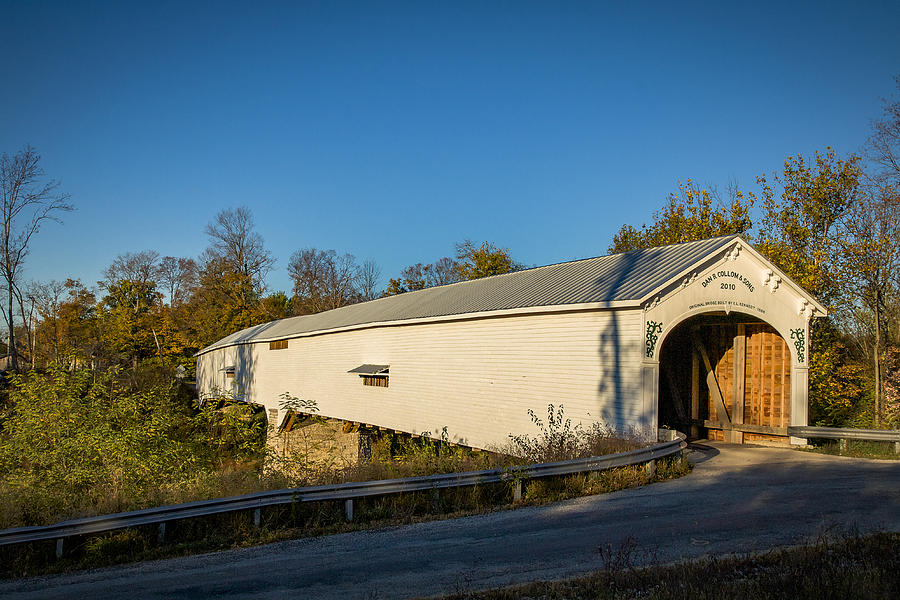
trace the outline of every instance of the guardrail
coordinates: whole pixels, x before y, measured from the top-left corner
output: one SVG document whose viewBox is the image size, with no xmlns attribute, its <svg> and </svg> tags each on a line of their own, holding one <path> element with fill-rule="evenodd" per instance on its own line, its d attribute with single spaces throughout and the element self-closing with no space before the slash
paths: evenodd
<svg viewBox="0 0 900 600">
<path fill-rule="evenodd" d="M 881 441 L 888 442 L 894 442 L 894 452 L 900 454 L 900 430 L 879 430 L 848 428 L 816 427 L 808 426 L 791 426 L 787 428 L 788 435 L 796 437 L 807 438 L 837 439 L 841 441 L 841 449 L 845 451 L 847 440 Z"/>
<path fill-rule="evenodd" d="M 344 500 L 346 520 L 353 521 L 353 499 L 415 491 L 434 490 L 491 483 L 512 482 L 514 499 L 521 500 L 523 480 L 596 471 L 647 463 L 654 469 L 656 459 L 678 454 L 686 445 L 684 434 L 671 430 L 660 430 L 659 435 L 670 439 L 648 447 L 610 455 L 501 469 L 432 475 L 400 479 L 359 482 L 268 491 L 238 496 L 157 507 L 107 515 L 70 520 L 51 525 L 14 528 L 0 531 L 0 546 L 53 539 L 57 540 L 56 555 L 62 557 L 64 539 L 68 537 L 95 534 L 132 527 L 158 524 L 158 542 L 164 541 L 166 522 L 244 510 L 254 510 L 254 524 L 260 526 L 260 508 L 299 502 Z"/>
</svg>

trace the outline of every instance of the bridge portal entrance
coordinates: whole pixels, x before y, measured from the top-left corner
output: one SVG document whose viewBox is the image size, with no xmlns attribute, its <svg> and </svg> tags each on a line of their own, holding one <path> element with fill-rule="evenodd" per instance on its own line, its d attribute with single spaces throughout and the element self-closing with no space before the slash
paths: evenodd
<svg viewBox="0 0 900 600">
<path fill-rule="evenodd" d="M 787 428 L 791 423 L 791 352 L 786 342 L 774 328 L 760 319 L 739 313 L 722 313 L 704 313 L 686 320 L 671 331 L 664 341 L 660 352 L 658 424 L 690 433 L 692 438 L 711 439 L 741 443 L 747 441 L 789 444 Z"/>
</svg>

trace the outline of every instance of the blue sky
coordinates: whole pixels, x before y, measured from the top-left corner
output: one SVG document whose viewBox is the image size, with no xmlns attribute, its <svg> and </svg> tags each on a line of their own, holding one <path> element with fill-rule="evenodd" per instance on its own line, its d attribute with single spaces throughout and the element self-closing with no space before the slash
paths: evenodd
<svg viewBox="0 0 900 600">
<path fill-rule="evenodd" d="M 756 174 L 778 170 L 787 156 L 832 146 L 840 153 L 859 151 L 900 74 L 900 2 L 731 3 L 483 2 L 151 2 L 0 2 L 0 51 L 4 65 L 0 88 L 0 151 L 11 155 L 29 143 L 42 154 L 44 171 L 61 182 L 78 210 L 45 227 L 34 241 L 25 278 L 39 280 L 77 278 L 92 284 L 117 254 L 154 248 L 162 255 L 196 256 L 208 245 L 202 229 L 220 209 L 247 204 L 278 263 L 269 280 L 271 289 L 291 289 L 285 266 L 292 251 L 312 245 L 378 261 L 385 281 L 410 263 L 431 261 L 452 253 L 454 241 L 493 240 L 526 264 L 543 264 L 603 254 L 622 223 L 641 224 L 685 178 L 724 188 L 730 179 L 753 191 Z"/>
</svg>

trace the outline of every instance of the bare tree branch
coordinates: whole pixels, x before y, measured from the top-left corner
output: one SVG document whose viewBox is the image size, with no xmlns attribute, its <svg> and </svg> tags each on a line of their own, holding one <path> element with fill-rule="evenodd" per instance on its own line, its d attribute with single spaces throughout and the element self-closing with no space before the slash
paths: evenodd
<svg viewBox="0 0 900 600">
<path fill-rule="evenodd" d="M 874 175 L 877 182 L 882 185 L 900 186 L 900 99 L 891 102 L 884 99 L 884 113 L 883 118 L 872 122 L 873 132 L 867 143 L 866 154 L 876 168 Z M 895 79 L 899 90 L 900 88 L 900 75 Z"/>
<path fill-rule="evenodd" d="M 359 301 L 361 295 L 357 288 L 360 271 L 352 254 L 339 255 L 333 250 L 322 251 L 315 248 L 307 248 L 295 252 L 291 257 L 288 266 L 288 271 L 294 282 L 295 309 L 301 314 L 315 313 L 336 308 Z"/>
<path fill-rule="evenodd" d="M 198 284 L 198 268 L 194 259 L 166 256 L 159 261 L 156 275 L 160 286 L 166 292 L 170 306 L 175 306 L 186 302 Z"/>
<path fill-rule="evenodd" d="M 54 180 L 44 180 L 44 173 L 40 166 L 40 155 L 29 145 L 12 157 L 4 153 L 0 159 L 0 272 L 6 284 L 6 305 L 3 312 L 9 332 L 9 347 L 12 369 L 19 369 L 15 340 L 13 302 L 16 296 L 21 294 L 18 285 L 22 265 L 28 253 L 32 237 L 37 234 L 45 221 L 61 222 L 59 213 L 74 210 L 69 201 L 69 195 L 58 191 L 59 183 Z"/>
<path fill-rule="evenodd" d="M 381 271 L 374 260 L 370 259 L 364 262 L 359 269 L 358 278 L 358 286 L 361 299 L 365 301 L 371 300 L 377 298 L 377 292 L 378 282 L 381 276 Z"/>
<path fill-rule="evenodd" d="M 136 253 L 127 252 L 116 257 L 104 273 L 106 279 L 105 288 L 124 280 L 136 282 L 143 284 L 150 283 L 158 283 L 159 253 L 150 249 Z"/>
<path fill-rule="evenodd" d="M 255 285 L 261 286 L 276 261 L 269 251 L 265 249 L 262 237 L 255 231 L 252 214 L 247 207 L 239 207 L 235 209 L 227 209 L 219 212 L 213 222 L 207 225 L 205 232 L 212 242 L 207 253 L 224 261 L 237 272 L 251 279 Z"/>
</svg>

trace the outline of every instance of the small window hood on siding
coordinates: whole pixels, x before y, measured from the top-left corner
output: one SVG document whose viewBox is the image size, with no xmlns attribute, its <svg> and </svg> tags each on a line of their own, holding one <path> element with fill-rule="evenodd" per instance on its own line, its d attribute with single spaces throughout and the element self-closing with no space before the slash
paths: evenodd
<svg viewBox="0 0 900 600">
<path fill-rule="evenodd" d="M 383 375 L 389 373 L 389 365 L 364 364 L 347 372 L 350 373 L 356 373 L 362 375 Z"/>
</svg>

